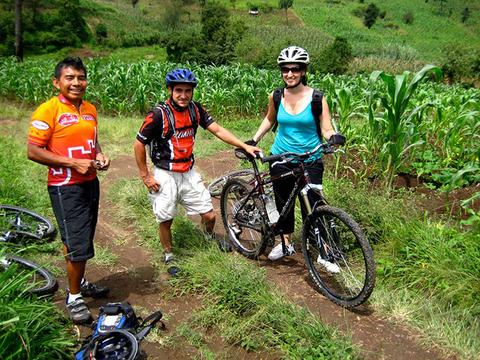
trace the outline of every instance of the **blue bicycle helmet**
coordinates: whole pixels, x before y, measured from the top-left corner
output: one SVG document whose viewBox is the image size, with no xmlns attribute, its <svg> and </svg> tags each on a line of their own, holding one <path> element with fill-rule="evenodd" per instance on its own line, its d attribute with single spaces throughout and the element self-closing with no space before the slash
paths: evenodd
<svg viewBox="0 0 480 360">
<path fill-rule="evenodd" d="M 175 69 L 167 74 L 166 77 L 166 82 L 167 86 L 171 86 L 175 84 L 191 84 L 195 87 L 198 83 L 198 82 L 193 72 L 188 69 Z"/>
</svg>

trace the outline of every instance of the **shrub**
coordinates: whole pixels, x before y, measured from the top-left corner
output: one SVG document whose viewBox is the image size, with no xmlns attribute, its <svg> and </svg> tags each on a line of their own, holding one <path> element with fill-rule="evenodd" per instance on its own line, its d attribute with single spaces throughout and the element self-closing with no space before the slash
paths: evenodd
<svg viewBox="0 0 480 360">
<path fill-rule="evenodd" d="M 470 9 L 467 7 L 465 7 L 462 12 L 461 15 L 461 22 L 464 23 L 467 21 L 470 16 Z"/>
<path fill-rule="evenodd" d="M 166 25 L 167 27 L 172 28 L 176 28 L 179 24 L 181 20 L 181 16 L 183 11 L 182 8 L 181 4 L 182 4 L 180 0 L 171 0 L 165 5 L 164 9 L 165 9 L 164 13 L 162 17 L 162 23 Z"/>
<path fill-rule="evenodd" d="M 352 10 L 352 14 L 357 17 L 360 18 L 364 18 L 366 10 L 366 8 L 362 6 L 361 6 Z"/>
<path fill-rule="evenodd" d="M 108 36 L 107 28 L 105 24 L 104 23 L 100 23 L 96 25 L 95 30 L 95 31 L 97 42 L 102 43 Z"/>
<path fill-rule="evenodd" d="M 165 46 L 168 60 L 172 62 L 178 62 L 182 63 L 187 62 L 193 62 L 204 63 L 204 52 L 198 48 L 204 41 L 202 35 L 193 29 L 181 31 L 174 32 L 169 36 Z"/>
<path fill-rule="evenodd" d="M 413 11 L 409 10 L 402 16 L 402 19 L 404 23 L 409 25 L 413 23 L 414 19 Z"/>
<path fill-rule="evenodd" d="M 444 48 L 444 61 L 442 67 L 446 77 L 453 81 L 458 81 L 464 78 L 471 78 L 479 75 L 480 71 L 480 53 L 464 46 L 458 45 L 452 45 Z"/>
<path fill-rule="evenodd" d="M 367 8 L 365 12 L 364 19 L 364 25 L 368 28 L 370 29 L 373 25 L 375 23 L 380 11 L 376 5 L 372 3 L 370 3 Z"/>
<path fill-rule="evenodd" d="M 269 14 L 272 13 L 274 8 L 266 2 L 262 3 L 259 8 L 261 12 L 265 14 Z"/>
<path fill-rule="evenodd" d="M 346 72 L 350 63 L 353 59 L 352 47 L 346 38 L 340 37 L 336 37 L 332 44 L 326 47 L 320 54 L 317 60 L 313 60 L 311 65 L 312 71 L 316 72 L 338 74 L 342 74 Z"/>
</svg>

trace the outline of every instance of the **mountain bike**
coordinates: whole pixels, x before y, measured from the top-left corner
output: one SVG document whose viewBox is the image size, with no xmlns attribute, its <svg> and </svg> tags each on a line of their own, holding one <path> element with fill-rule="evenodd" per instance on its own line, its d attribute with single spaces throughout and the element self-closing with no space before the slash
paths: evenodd
<svg viewBox="0 0 480 360">
<path fill-rule="evenodd" d="M 234 248 L 247 258 L 256 259 L 264 253 L 266 248 L 274 245 L 276 224 L 281 223 L 299 194 L 307 212 L 303 225 L 302 238 L 302 253 L 311 278 L 317 289 L 332 302 L 347 308 L 358 306 L 367 300 L 373 291 L 375 280 L 375 265 L 372 249 L 360 226 L 342 209 L 328 205 L 321 184 L 312 184 L 304 165 L 303 160 L 320 151 L 324 154 L 333 154 L 336 150 L 331 144 L 319 144 L 315 149 L 301 154 L 289 152 L 260 158 L 262 163 L 269 163 L 273 166 L 289 162 L 296 165 L 292 169 L 272 177 L 268 172 L 260 172 L 257 162 L 258 158 L 254 158 L 241 149 L 236 149 L 235 154 L 238 158 L 250 161 L 254 172 L 254 178 L 248 182 L 237 178 L 230 178 L 224 186 L 221 197 L 221 213 L 225 229 Z M 272 210 L 272 181 L 289 176 L 295 177 L 295 185 L 279 215 L 272 215 L 276 210 L 276 205 Z M 308 195 L 309 191 L 315 193 L 318 200 L 311 204 Z M 283 253 L 287 254 L 284 238 L 281 234 Z"/>
<path fill-rule="evenodd" d="M 50 220 L 32 211 L 20 207 L 5 205 L 0 205 L 0 242 L 5 245 L 20 246 L 36 241 L 40 240 L 44 241 L 53 239 L 56 233 L 56 229 Z M 51 273 L 36 263 L 16 255 L 0 252 L 0 270 L 6 271 L 14 267 L 18 273 L 25 273 L 28 281 L 28 292 L 38 296 L 53 294 L 58 288 L 58 283 Z"/>
</svg>

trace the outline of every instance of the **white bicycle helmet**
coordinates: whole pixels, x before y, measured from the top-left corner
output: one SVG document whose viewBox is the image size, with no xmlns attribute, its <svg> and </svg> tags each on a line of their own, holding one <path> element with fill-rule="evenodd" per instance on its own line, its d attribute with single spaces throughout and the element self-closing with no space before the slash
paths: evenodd
<svg viewBox="0 0 480 360">
<path fill-rule="evenodd" d="M 300 47 L 296 46 L 289 46 L 281 51 L 277 59 L 277 63 L 280 65 L 288 63 L 297 63 L 307 65 L 309 64 L 309 56 L 306 50 Z"/>
</svg>

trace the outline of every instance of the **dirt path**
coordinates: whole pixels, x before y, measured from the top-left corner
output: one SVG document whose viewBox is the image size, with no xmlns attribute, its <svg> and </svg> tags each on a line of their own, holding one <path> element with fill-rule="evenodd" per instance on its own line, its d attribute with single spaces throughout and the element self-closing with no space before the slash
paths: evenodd
<svg viewBox="0 0 480 360">
<path fill-rule="evenodd" d="M 129 301 L 137 309 L 141 309 L 143 316 L 159 309 L 163 311 L 167 330 L 158 335 L 152 334 L 142 346 L 150 359 L 189 359 L 197 355 L 198 351 L 187 343 L 173 346 L 161 346 L 164 339 L 173 334 L 176 328 L 201 306 L 201 299 L 191 296 L 181 296 L 173 297 L 167 274 L 157 275 L 151 264 L 153 255 L 138 245 L 131 225 L 126 224 L 121 228 L 114 226 L 115 206 L 105 199 L 109 186 L 118 179 L 136 177 L 137 171 L 133 156 L 122 156 L 113 160 L 112 165 L 102 183 L 102 193 L 99 222 L 97 228 L 96 240 L 99 245 L 108 248 L 119 258 L 113 267 L 93 265 L 88 267 L 88 276 L 90 280 L 109 286 L 111 291 L 107 299 L 89 300 L 89 305 L 96 316 L 98 307 L 109 301 Z M 445 359 L 438 351 L 425 349 L 418 344 L 414 333 L 403 327 L 393 325 L 378 316 L 368 306 L 359 308 L 354 312 L 340 308 L 327 300 L 313 289 L 301 256 L 297 255 L 277 262 L 271 262 L 263 258 L 258 262 L 259 266 L 266 268 L 269 280 L 278 290 L 300 306 L 306 307 L 324 321 L 339 328 L 344 333 L 351 333 L 354 342 L 360 346 L 366 359 Z M 198 159 L 196 165 L 197 169 L 207 181 L 235 167 L 237 162 L 230 150 L 205 159 Z M 225 344 L 219 336 L 210 336 L 207 346 L 221 359 L 246 359 L 275 358 L 270 354 L 247 353 L 240 348 Z M 82 338 L 90 334 L 89 328 L 81 326 L 79 330 Z M 216 231 L 223 234 L 223 227 L 218 213 Z M 56 301 L 61 308 L 64 300 L 63 295 L 57 295 Z M 60 283 L 61 288 L 66 288 L 65 283 Z"/>
<path fill-rule="evenodd" d="M 134 158 L 130 156 L 122 156 L 112 160 L 112 165 L 101 183 L 102 193 L 95 242 L 100 246 L 108 249 L 117 256 L 117 262 L 111 267 L 95 265 L 91 263 L 87 266 L 87 275 L 89 280 L 110 287 L 110 292 L 107 299 L 88 299 L 87 303 L 96 319 L 98 312 L 98 308 L 108 302 L 129 301 L 134 307 L 138 315 L 145 317 L 154 311 L 161 310 L 164 315 L 163 320 L 166 326 L 166 330 L 148 336 L 142 344 L 142 348 L 148 359 L 191 359 L 199 354 L 197 349 L 185 342 L 179 342 L 175 337 L 175 346 L 163 346 L 164 341 L 173 335 L 178 326 L 187 320 L 202 304 L 201 299 L 191 295 L 174 296 L 172 287 L 168 282 L 170 277 L 167 273 L 157 274 L 151 263 L 155 255 L 138 245 L 134 230 L 130 224 L 124 224 L 122 228 L 111 224 L 117 224 L 115 206 L 106 199 L 109 186 L 121 178 L 132 178 L 137 176 L 137 170 Z M 258 359 L 258 354 L 250 354 L 240 348 L 227 344 L 218 336 L 212 336 L 207 339 L 207 346 L 223 359 Z M 88 326 L 77 326 L 81 340 L 92 333 Z M 64 310 L 64 293 L 58 292 L 55 298 L 55 303 Z M 59 280 L 61 289 L 68 288 L 63 276 Z M 273 359 L 266 354 L 260 358 Z"/>
<path fill-rule="evenodd" d="M 275 285 L 281 293 L 285 294 L 293 301 L 299 305 L 307 308 L 328 324 L 338 327 L 342 332 L 351 334 L 354 342 L 362 348 L 364 356 L 368 359 L 397 359 L 402 360 L 407 359 L 411 360 L 420 359 L 446 359 L 439 351 L 432 349 L 426 349 L 419 345 L 415 333 L 404 327 L 392 324 L 378 316 L 369 306 L 360 306 L 354 311 L 349 311 L 337 306 L 315 291 L 313 285 L 310 281 L 301 253 L 297 253 L 293 256 L 276 262 L 269 261 L 264 255 L 258 262 L 259 266 L 266 268 L 269 281 Z M 206 180 L 215 178 L 226 172 L 235 168 L 238 162 L 231 151 L 225 151 L 215 156 L 197 160 L 196 168 Z M 216 206 L 218 223 L 221 223 L 218 202 Z M 225 231 L 217 227 L 217 231 Z"/>
</svg>

